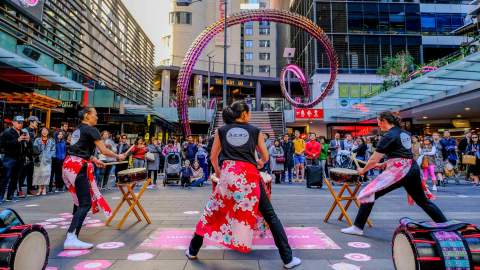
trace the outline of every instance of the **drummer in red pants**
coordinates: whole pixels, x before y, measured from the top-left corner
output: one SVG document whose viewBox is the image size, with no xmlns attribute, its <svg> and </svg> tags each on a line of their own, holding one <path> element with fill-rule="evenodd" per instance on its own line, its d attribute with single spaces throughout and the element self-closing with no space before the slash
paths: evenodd
<svg viewBox="0 0 480 270">
<path fill-rule="evenodd" d="M 415 202 L 419 206 L 437 223 L 446 222 L 447 220 L 440 209 L 427 198 L 423 187 L 418 164 L 413 160 L 411 134 L 400 128 L 400 118 L 395 114 L 391 112 L 382 112 L 378 118 L 378 125 L 382 132 L 385 132 L 376 149 L 364 168 L 358 168 L 359 175 L 364 175 L 371 169 L 377 167 L 385 167 L 384 171 L 361 191 L 358 198 L 361 205 L 353 226 L 341 230 L 343 233 L 355 235 L 363 235 L 363 229 L 374 205 L 375 200 L 388 193 L 398 188 L 403 186 L 407 192 Z M 379 164 L 383 157 L 387 160 L 384 164 Z"/>
</svg>

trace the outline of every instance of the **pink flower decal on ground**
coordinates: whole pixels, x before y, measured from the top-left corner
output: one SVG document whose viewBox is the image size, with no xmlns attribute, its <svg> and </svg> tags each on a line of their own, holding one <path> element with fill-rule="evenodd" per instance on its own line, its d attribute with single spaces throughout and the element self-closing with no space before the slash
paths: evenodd
<svg viewBox="0 0 480 270">
<path fill-rule="evenodd" d="M 127 259 L 131 261 L 145 261 L 153 258 L 154 256 L 153 254 L 149 253 L 145 252 L 147 253 L 137 253 L 128 255 Z"/>
<path fill-rule="evenodd" d="M 88 254 L 91 252 L 88 250 L 64 250 L 57 255 L 60 257 L 70 257 L 68 258 L 76 257 Z"/>
<path fill-rule="evenodd" d="M 47 266 L 45 270 L 58 270 L 58 268 L 56 267 Z"/>
<path fill-rule="evenodd" d="M 103 223 L 93 223 L 91 224 L 86 224 L 85 228 L 86 227 L 89 228 L 102 227 L 106 225 Z"/>
<path fill-rule="evenodd" d="M 63 218 L 51 218 L 44 221 L 48 222 L 52 222 L 51 223 L 64 221 L 67 219 Z"/>
<path fill-rule="evenodd" d="M 90 261 L 85 261 L 81 262 L 74 266 L 73 270 L 98 270 L 105 269 L 109 268 L 112 264 L 110 261 L 106 260 L 88 260 Z"/>
<path fill-rule="evenodd" d="M 371 259 L 371 257 L 367 255 L 359 253 L 349 253 L 344 256 L 345 258 L 353 261 L 357 261 L 361 262 L 370 261 Z"/>
<path fill-rule="evenodd" d="M 122 242 L 106 242 L 104 243 L 98 244 L 96 247 L 99 249 L 115 249 L 120 248 L 126 245 Z"/>
<path fill-rule="evenodd" d="M 348 246 L 356 248 L 363 249 L 369 248 L 372 246 L 368 243 L 364 242 L 348 242 Z"/>
<path fill-rule="evenodd" d="M 58 225 L 51 224 L 43 226 L 45 229 L 54 229 L 58 227 Z"/>
<path fill-rule="evenodd" d="M 329 266 L 333 269 L 336 270 L 360 270 L 361 268 L 359 266 L 351 264 L 345 263 L 341 262 L 343 263 L 337 263 Z"/>
</svg>

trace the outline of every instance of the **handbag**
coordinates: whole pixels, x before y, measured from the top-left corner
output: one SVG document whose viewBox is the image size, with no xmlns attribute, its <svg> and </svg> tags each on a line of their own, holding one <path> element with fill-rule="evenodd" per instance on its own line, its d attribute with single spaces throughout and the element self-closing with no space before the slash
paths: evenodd
<svg viewBox="0 0 480 270">
<path fill-rule="evenodd" d="M 275 160 L 277 162 L 275 163 L 279 163 L 282 164 L 280 163 L 285 163 L 285 157 L 283 156 L 277 156 Z"/>
<path fill-rule="evenodd" d="M 155 155 L 153 153 L 149 152 L 148 151 L 145 155 L 146 160 L 149 161 L 155 161 Z"/>
<path fill-rule="evenodd" d="M 476 157 L 473 155 L 463 155 L 462 158 L 462 162 L 463 164 L 472 165 L 476 165 Z"/>
</svg>

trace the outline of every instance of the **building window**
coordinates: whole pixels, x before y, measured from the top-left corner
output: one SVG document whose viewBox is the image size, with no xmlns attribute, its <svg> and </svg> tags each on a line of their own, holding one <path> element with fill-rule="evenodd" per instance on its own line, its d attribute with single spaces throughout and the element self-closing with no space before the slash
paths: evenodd
<svg viewBox="0 0 480 270">
<path fill-rule="evenodd" d="M 170 24 L 191 24 L 192 22 L 192 16 L 191 12 L 170 12 Z"/>
<path fill-rule="evenodd" d="M 244 46 L 247 48 L 252 48 L 253 46 L 253 40 L 245 40 Z"/>
<path fill-rule="evenodd" d="M 270 40 L 260 40 L 259 43 L 259 47 L 266 48 L 270 47 Z"/>
<path fill-rule="evenodd" d="M 253 35 L 253 22 L 248 22 L 244 24 L 244 29 L 245 27 L 244 31 L 245 35 Z"/>
<path fill-rule="evenodd" d="M 262 73 L 270 73 L 270 65 L 260 65 L 259 68 L 259 72 Z"/>
<path fill-rule="evenodd" d="M 245 65 L 244 68 L 244 74 L 253 74 L 254 68 L 252 65 Z"/>
<path fill-rule="evenodd" d="M 270 35 L 270 28 L 260 28 L 259 30 L 259 34 L 262 35 Z"/>
<path fill-rule="evenodd" d="M 244 58 L 245 60 L 249 60 L 249 61 L 253 60 L 253 53 L 251 52 L 247 52 L 245 53 L 244 54 Z"/>
<path fill-rule="evenodd" d="M 259 53 L 259 59 L 262 60 L 270 60 L 270 53 Z"/>
<path fill-rule="evenodd" d="M 260 21 L 259 23 L 259 27 L 262 28 L 269 28 L 270 26 L 270 22 L 268 21 Z"/>
</svg>

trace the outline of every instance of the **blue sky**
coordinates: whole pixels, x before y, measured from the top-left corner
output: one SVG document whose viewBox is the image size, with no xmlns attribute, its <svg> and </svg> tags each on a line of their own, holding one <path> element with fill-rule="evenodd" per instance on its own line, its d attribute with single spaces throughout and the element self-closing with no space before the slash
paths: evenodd
<svg viewBox="0 0 480 270">
<path fill-rule="evenodd" d="M 122 0 L 133 16 L 149 37 L 155 45 L 156 55 L 155 60 L 155 64 L 158 64 L 158 58 L 160 47 L 160 38 L 167 32 L 166 27 L 164 27 L 168 25 L 168 15 L 170 7 L 170 0 Z"/>
</svg>

